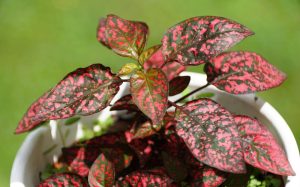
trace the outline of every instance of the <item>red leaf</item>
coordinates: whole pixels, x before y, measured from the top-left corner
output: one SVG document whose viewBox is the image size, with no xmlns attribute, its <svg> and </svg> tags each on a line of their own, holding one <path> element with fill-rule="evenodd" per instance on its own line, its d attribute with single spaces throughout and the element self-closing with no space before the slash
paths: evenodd
<svg viewBox="0 0 300 187">
<path fill-rule="evenodd" d="M 110 110 L 112 111 L 115 110 L 122 110 L 135 111 L 139 111 L 138 107 L 136 106 L 132 100 L 132 96 L 129 94 L 124 96 L 114 103 Z"/>
<path fill-rule="evenodd" d="M 56 187 L 61 186 L 61 187 L 65 186 L 80 187 L 87 187 L 89 186 L 86 180 L 83 178 L 75 174 L 67 173 L 59 173 L 61 174 L 57 174 L 53 175 L 40 183 L 38 186 L 39 187 Z"/>
<path fill-rule="evenodd" d="M 206 166 L 205 166 L 202 168 L 193 169 L 191 173 L 192 177 L 193 181 L 192 179 L 191 186 L 194 187 L 217 187 L 221 184 L 226 180 L 226 173 L 223 172 L 213 168 Z"/>
<path fill-rule="evenodd" d="M 242 148 L 239 139 L 239 134 L 234 120 L 229 111 L 213 101 L 209 99 L 199 99 L 187 103 L 184 106 L 176 108 L 176 118 L 177 122 L 176 129 L 177 133 L 185 142 L 187 146 L 195 157 L 200 161 L 208 165 L 224 171 L 235 173 L 243 173 L 246 171 L 243 159 Z"/>
<path fill-rule="evenodd" d="M 157 69 L 151 69 L 144 73 L 139 71 L 130 78 L 131 91 L 134 103 L 138 106 L 141 111 L 152 120 L 153 124 L 157 124 L 161 123 L 165 113 L 168 106 L 168 83 L 167 79 L 165 75 L 161 70 Z"/>
<path fill-rule="evenodd" d="M 286 155 L 284 151 L 270 131 L 262 124 L 258 121 L 247 116 L 238 115 L 234 117 L 237 124 L 243 140 L 244 158 L 247 163 L 263 170 L 280 175 L 290 176 L 295 174 L 288 161 Z"/>
<path fill-rule="evenodd" d="M 267 62 L 264 58 L 255 53 L 251 52 L 228 52 L 220 55 L 213 59 L 212 62 L 206 64 L 205 69 L 207 76 L 207 80 L 220 89 L 230 93 L 237 94 L 251 93 L 264 90 L 278 86 L 286 79 L 286 75 Z"/>
<path fill-rule="evenodd" d="M 88 177 L 89 185 L 92 187 L 109 187 L 113 186 L 115 179 L 115 171 L 113 163 L 108 160 L 105 156 L 104 154 L 100 154 L 98 158 L 95 161 L 90 170 Z"/>
<path fill-rule="evenodd" d="M 17 133 L 28 131 L 43 122 L 41 121 L 68 118 L 77 115 L 90 115 L 100 111 L 107 106 L 118 91 L 121 83 L 121 79 L 110 72 L 110 69 L 100 64 L 94 64 L 85 68 L 80 68 L 70 73 L 62 80 L 47 94 L 43 96 L 35 103 L 31 106 L 20 122 L 16 132 Z"/>
<path fill-rule="evenodd" d="M 47 121 L 47 117 L 42 115 L 39 116 L 39 118 L 36 117 L 37 113 L 40 113 L 42 109 L 42 105 L 45 101 L 49 94 L 49 91 L 44 94 L 29 107 L 27 111 L 24 115 L 22 119 L 20 121 L 17 128 L 16 127 L 15 133 L 21 133 L 29 130 L 34 128 L 40 124 L 45 121 Z"/>
<path fill-rule="evenodd" d="M 83 177 L 84 177 L 88 176 L 89 170 L 90 167 L 101 152 L 101 147 L 90 146 L 84 147 L 77 146 L 73 146 L 71 147 L 62 149 L 62 158 L 64 162 L 66 162 L 73 172 Z"/>
<path fill-rule="evenodd" d="M 228 49 L 248 36 L 255 34 L 247 28 L 240 24 L 231 20 L 221 17 L 207 16 L 205 17 L 197 17 L 191 18 L 177 24 L 169 29 L 165 34 L 162 40 L 162 52 L 164 56 L 166 61 L 177 61 L 183 65 L 195 65 L 202 64 L 210 60 L 211 58 Z"/>
<path fill-rule="evenodd" d="M 179 76 L 177 77 L 176 77 L 170 81 L 169 86 L 169 96 L 173 96 L 178 94 L 185 90 L 188 86 L 190 81 L 190 76 Z"/>
<path fill-rule="evenodd" d="M 131 21 L 123 19 L 115 15 L 108 15 L 106 19 L 101 19 L 99 23 L 98 31 L 97 36 L 98 40 L 104 45 L 113 50 L 117 54 L 122 56 L 131 57 L 138 60 L 138 55 L 142 52 L 146 42 L 148 34 L 148 27 L 144 22 Z"/>
<path fill-rule="evenodd" d="M 169 81 L 178 76 L 180 73 L 186 69 L 185 66 L 183 66 L 177 62 L 175 61 L 166 63 L 164 60 L 161 49 L 159 50 L 157 50 L 143 65 L 145 70 L 148 70 L 152 68 L 161 68 L 162 70 L 168 78 Z"/>
<path fill-rule="evenodd" d="M 135 171 L 126 176 L 124 180 L 132 186 L 139 187 L 157 186 L 164 187 L 168 187 L 172 182 L 172 180 L 167 176 L 166 172 L 162 169 L 157 169 L 155 170 L 141 170 Z"/>
</svg>

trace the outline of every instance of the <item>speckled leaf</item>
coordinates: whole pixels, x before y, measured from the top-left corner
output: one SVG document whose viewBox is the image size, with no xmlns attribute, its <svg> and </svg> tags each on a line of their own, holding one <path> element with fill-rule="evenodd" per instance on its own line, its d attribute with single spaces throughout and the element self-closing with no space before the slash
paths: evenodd
<svg viewBox="0 0 300 187">
<path fill-rule="evenodd" d="M 151 56 L 159 50 L 161 46 L 161 44 L 157 45 L 151 47 L 144 51 L 143 52 L 139 57 L 139 60 L 141 64 L 145 64 L 143 63 L 148 60 Z"/>
<path fill-rule="evenodd" d="M 191 182 L 191 186 L 194 187 L 217 187 L 221 185 L 226 179 L 226 173 L 225 173 L 214 168 L 208 167 L 209 166 L 205 166 L 202 168 L 198 169 L 194 169 L 190 172 L 193 180 Z"/>
<path fill-rule="evenodd" d="M 15 131 L 16 134 L 24 132 L 32 129 L 36 127 L 42 123 L 42 122 L 47 121 L 47 119 L 46 115 L 39 115 L 39 119 L 35 116 L 39 113 L 47 113 L 47 111 L 42 110 L 42 105 L 45 101 L 49 94 L 49 91 L 45 93 L 29 107 L 27 111 L 22 118 L 19 123 L 18 126 Z"/>
<path fill-rule="evenodd" d="M 130 78 L 130 86 L 132 97 L 134 102 L 139 108 L 142 112 L 152 120 L 153 124 L 157 124 L 161 123 L 165 113 L 168 106 L 168 83 L 167 78 L 161 70 L 157 69 L 151 69 L 144 73 L 139 71 Z"/>
<path fill-rule="evenodd" d="M 176 77 L 170 81 L 169 86 L 169 96 L 173 96 L 178 94 L 185 90 L 188 86 L 190 82 L 190 76 L 179 76 L 177 77 Z"/>
<path fill-rule="evenodd" d="M 68 186 L 77 187 L 87 187 L 89 186 L 87 181 L 83 178 L 75 174 L 67 173 L 59 173 L 61 174 L 56 174 L 51 176 L 51 177 L 46 179 L 39 184 L 38 187 L 70 187 Z"/>
<path fill-rule="evenodd" d="M 169 176 L 177 182 L 183 181 L 187 176 L 188 172 L 188 169 L 186 165 L 174 155 L 168 154 L 166 152 L 162 152 L 163 162 L 167 172 Z"/>
<path fill-rule="evenodd" d="M 147 121 L 139 125 L 138 126 L 135 130 L 135 132 L 133 134 L 133 139 L 140 138 L 144 138 L 152 135 L 155 134 L 161 129 L 162 125 L 163 124 L 153 124 L 149 121 Z"/>
<path fill-rule="evenodd" d="M 130 94 L 124 96 L 114 103 L 110 110 L 122 110 L 135 111 L 139 111 L 138 107 L 137 107 L 134 102 L 133 104 L 132 97 Z"/>
<path fill-rule="evenodd" d="M 108 43 L 108 40 L 106 34 L 106 18 L 102 18 L 99 20 L 99 24 L 97 30 L 97 40 L 105 46 L 110 49 L 111 49 Z"/>
<path fill-rule="evenodd" d="M 171 62 L 165 63 L 162 53 L 161 49 L 159 49 L 143 64 L 145 70 L 148 70 L 152 68 L 158 68 L 162 70 L 165 74 L 167 77 L 169 81 L 176 77 L 183 71 L 186 69 L 185 66 L 182 65 L 175 61 Z"/>
<path fill-rule="evenodd" d="M 209 63 L 207 63 L 205 67 L 205 71 L 207 75 L 207 80 L 220 89 L 233 94 L 240 94 L 251 93 L 259 91 L 263 91 L 280 85 L 286 78 L 286 75 L 275 67 L 267 62 L 264 58 L 257 54 L 252 52 L 242 52 L 231 52 L 223 53 L 215 58 Z"/>
<path fill-rule="evenodd" d="M 123 76 L 132 74 L 133 73 L 138 70 L 138 65 L 135 63 L 126 63 L 128 64 L 123 65 L 119 72 L 118 73 L 119 76 Z"/>
<path fill-rule="evenodd" d="M 236 22 L 222 17 L 207 16 L 205 17 L 197 17 L 191 18 L 177 24 L 169 29 L 165 34 L 162 40 L 162 52 L 164 56 L 166 61 L 177 61 L 184 65 L 195 65 L 202 64 L 210 60 L 211 58 L 228 49 L 248 36 L 252 35 L 254 33 L 252 31 L 240 24 Z"/>
<path fill-rule="evenodd" d="M 46 120 L 62 119 L 71 117 L 75 115 L 90 115 L 100 111 L 107 106 L 118 91 L 121 83 L 121 79 L 110 72 L 110 69 L 100 64 L 94 64 L 85 68 L 80 68 L 70 73 L 53 88 L 48 94 L 43 96 L 29 108 L 29 114 L 25 114 L 26 119 L 22 119 L 16 130 L 16 134 L 30 130 L 36 126 L 38 121 L 39 122 Z M 33 115 L 32 112 L 36 112 Z"/>
<path fill-rule="evenodd" d="M 144 22 L 131 21 L 123 19 L 115 15 L 108 15 L 105 21 L 100 20 L 98 31 L 98 40 L 107 47 L 112 49 L 117 54 L 122 56 L 131 57 L 137 60 L 140 53 L 141 54 L 145 45 L 147 39 L 148 33 L 148 27 Z"/>
<path fill-rule="evenodd" d="M 130 147 L 135 153 L 139 160 L 140 167 L 144 167 L 147 162 L 148 162 L 151 157 L 153 153 L 153 146 L 154 142 L 146 138 L 142 139 L 134 139 L 128 144 Z"/>
<path fill-rule="evenodd" d="M 177 134 L 184 140 L 187 146 L 195 157 L 200 161 L 208 165 L 224 171 L 235 173 L 243 173 L 246 171 L 243 159 L 242 149 L 237 128 L 233 118 L 229 111 L 210 99 L 199 99 L 187 103 L 184 106 L 176 108 L 176 118 L 177 122 L 176 127 Z"/>
<path fill-rule="evenodd" d="M 62 151 L 62 160 L 69 166 L 72 171 L 73 172 L 83 177 L 89 176 L 88 175 L 89 169 L 95 160 L 99 155 L 101 152 L 101 147 L 91 146 L 71 146 L 73 147 L 63 148 Z"/>
<path fill-rule="evenodd" d="M 244 158 L 247 163 L 263 170 L 280 175 L 290 176 L 296 174 L 291 167 L 284 151 L 277 141 L 277 140 L 267 128 L 257 120 L 246 116 L 239 115 L 234 117 L 243 140 L 242 143 L 244 151 Z"/>
<path fill-rule="evenodd" d="M 162 169 L 158 171 L 156 170 L 141 170 L 135 171 L 127 175 L 124 180 L 132 186 L 137 187 L 148 187 L 153 186 L 153 187 L 157 186 L 162 187 L 169 187 L 172 182 L 172 180 L 171 180 L 163 169 Z"/>
<path fill-rule="evenodd" d="M 98 158 L 95 161 L 90 170 L 88 177 L 88 181 L 90 186 L 93 187 L 109 187 L 113 186 L 115 179 L 115 171 L 113 163 L 108 160 L 105 156 L 104 154 L 100 154 Z"/>
</svg>

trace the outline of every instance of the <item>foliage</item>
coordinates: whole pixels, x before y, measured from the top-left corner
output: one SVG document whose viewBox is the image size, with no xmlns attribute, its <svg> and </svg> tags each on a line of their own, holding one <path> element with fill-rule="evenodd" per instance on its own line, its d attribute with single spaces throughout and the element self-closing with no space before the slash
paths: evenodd
<svg viewBox="0 0 300 187">
<path fill-rule="evenodd" d="M 191 101 L 185 102 L 188 97 L 206 87 L 212 85 L 231 94 L 243 94 L 263 91 L 278 86 L 283 83 L 286 78 L 285 74 L 269 63 L 261 56 L 255 53 L 242 51 L 230 52 L 224 52 L 247 37 L 254 34 L 250 29 L 234 21 L 221 17 L 211 16 L 191 18 L 177 24 L 167 30 L 162 39 L 161 43 L 144 50 L 149 32 L 148 25 L 142 22 L 126 20 L 115 15 L 108 15 L 107 18 L 100 19 L 97 34 L 97 38 L 99 42 L 117 54 L 137 61 L 125 64 L 117 74 L 112 73 L 110 69 L 100 64 L 94 64 L 84 68 L 80 68 L 70 73 L 29 107 L 28 111 L 21 120 L 15 132 L 22 133 L 33 129 L 48 120 L 63 119 L 94 114 L 111 105 L 111 110 L 125 110 L 134 114 L 131 120 L 125 123 L 122 128 L 113 131 L 73 145 L 63 149 L 62 162 L 67 166 L 70 173 L 56 174 L 40 183 L 44 185 L 53 182 L 88 181 L 90 186 L 179 186 L 183 185 L 194 186 L 218 186 L 224 182 L 230 173 L 239 174 L 247 172 L 246 165 L 251 165 L 262 170 L 285 176 L 295 175 L 287 159 L 285 153 L 269 130 L 258 121 L 247 116 L 237 116 L 211 99 L 199 97 Z M 204 65 L 204 69 L 207 76 L 207 84 L 187 94 L 175 102 L 170 101 L 168 97 L 182 93 L 189 86 L 190 76 L 178 76 L 187 66 Z M 113 104 L 111 102 L 123 82 L 130 82 L 130 94 L 123 97 Z M 167 110 L 171 107 L 175 107 L 175 113 Z M 68 125 L 73 123 L 77 120 L 69 120 Z"/>
</svg>

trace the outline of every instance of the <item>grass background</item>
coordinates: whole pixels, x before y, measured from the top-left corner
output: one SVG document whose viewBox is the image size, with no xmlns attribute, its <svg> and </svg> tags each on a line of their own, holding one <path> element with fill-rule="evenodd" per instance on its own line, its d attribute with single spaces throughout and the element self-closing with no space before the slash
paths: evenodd
<svg viewBox="0 0 300 187">
<path fill-rule="evenodd" d="M 124 64 L 131 61 L 116 55 L 102 46 L 96 41 L 95 36 L 98 19 L 109 13 L 113 13 L 127 19 L 147 21 L 151 31 L 148 46 L 158 43 L 167 28 L 184 19 L 195 16 L 206 15 L 216 15 L 230 18 L 243 24 L 255 31 L 256 35 L 245 40 L 234 48 L 259 52 L 273 64 L 288 74 L 288 80 L 280 87 L 258 95 L 272 104 L 285 118 L 300 143 L 300 129 L 299 125 L 300 117 L 299 108 L 300 104 L 299 93 L 300 89 L 299 84 L 300 78 L 299 74 L 300 66 L 299 58 L 300 40 L 300 0 L 294 0 L 225 0 L 197 0 L 192 1 L 166 0 L 93 0 L 85 1 L 75 0 L 71 1 L 61 0 L 40 1 L 36 0 L 27 1 L 21 0 L 0 0 L 0 116 L 0 159 L 0 186 L 9 186 L 9 179 L 11 166 L 16 153 L 26 135 L 12 135 L 19 120 L 30 104 L 45 91 L 56 84 L 65 74 L 79 67 L 84 67 L 96 62 L 111 66 L 115 72 Z M 202 67 L 192 67 L 190 71 L 201 71 Z"/>
</svg>

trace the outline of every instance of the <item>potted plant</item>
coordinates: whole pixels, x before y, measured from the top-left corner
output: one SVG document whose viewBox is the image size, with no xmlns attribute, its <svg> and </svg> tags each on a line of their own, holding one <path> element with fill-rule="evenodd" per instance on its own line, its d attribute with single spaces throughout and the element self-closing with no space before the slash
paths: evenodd
<svg viewBox="0 0 300 187">
<path fill-rule="evenodd" d="M 58 143 L 44 148 L 30 147 L 32 153 L 41 148 L 45 159 L 54 159 L 55 163 L 50 170 L 55 174 L 39 182 L 39 186 L 210 186 L 236 186 L 241 183 L 251 185 L 259 182 L 262 175 L 264 184 L 276 181 L 281 185 L 281 176 L 292 176 L 296 175 L 280 143 L 280 136 L 270 132 L 271 129 L 262 123 L 268 123 L 257 108 L 263 101 L 250 94 L 279 86 L 286 79 L 286 75 L 269 63 L 261 56 L 253 52 L 242 51 L 226 52 L 232 46 L 254 33 L 246 27 L 234 21 L 225 18 L 212 16 L 190 18 L 168 29 L 160 44 L 144 50 L 148 35 L 148 27 L 144 22 L 126 20 L 114 15 L 108 15 L 107 18 L 100 19 L 97 34 L 98 41 L 119 55 L 131 58 L 137 62 L 125 64 L 117 74 L 112 73 L 109 67 L 99 64 L 95 64 L 73 71 L 31 105 L 16 129 L 17 134 L 29 131 L 50 120 L 51 129 L 43 127 L 33 132 L 40 135 L 28 140 L 27 144 L 33 143 L 38 144 L 41 138 Z M 203 64 L 207 82 L 197 74 L 178 75 L 188 67 Z M 108 119 L 108 110 L 127 110 L 125 114 L 121 112 L 113 113 L 113 119 L 108 128 L 101 122 L 93 125 L 92 121 L 97 117 Z M 79 129 L 89 123 L 93 130 L 85 131 Z M 59 144 L 63 146 L 73 144 L 62 149 L 62 154 L 58 157 L 60 149 Z M 85 134 L 85 140 L 73 142 L 81 136 Z M 197 93 L 214 93 L 214 97 Z M 23 161 L 16 159 L 14 168 Z M 37 173 L 28 175 L 38 178 Z M 35 158 L 35 165 L 41 161 Z M 193 89 L 189 93 L 186 88 Z"/>
</svg>

